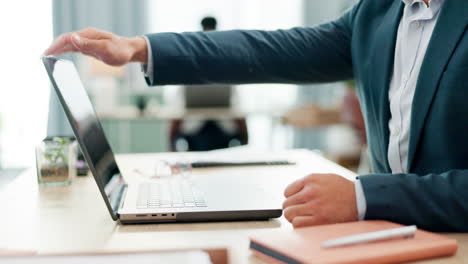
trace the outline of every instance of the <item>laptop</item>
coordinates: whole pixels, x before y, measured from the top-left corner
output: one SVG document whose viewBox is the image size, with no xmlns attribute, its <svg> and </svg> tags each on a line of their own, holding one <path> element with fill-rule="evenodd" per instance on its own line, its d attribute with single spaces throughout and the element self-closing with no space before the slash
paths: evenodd
<svg viewBox="0 0 468 264">
<path fill-rule="evenodd" d="M 218 175 L 214 177 L 165 177 L 155 180 L 143 179 L 145 180 L 127 182 L 121 173 L 113 153 L 86 91 L 72 62 L 49 56 L 42 59 L 56 93 L 67 117 L 102 196 L 112 218 L 124 223 L 167 222 L 219 221 L 242 220 L 264 220 L 281 216 L 282 190 L 272 184 L 265 175 Z"/>
</svg>

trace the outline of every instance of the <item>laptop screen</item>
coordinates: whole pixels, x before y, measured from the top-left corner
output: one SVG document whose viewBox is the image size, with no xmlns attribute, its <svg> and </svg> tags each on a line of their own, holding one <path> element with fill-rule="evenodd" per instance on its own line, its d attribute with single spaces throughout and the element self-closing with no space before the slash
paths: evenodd
<svg viewBox="0 0 468 264">
<path fill-rule="evenodd" d="M 65 112 L 86 160 L 95 179 L 114 220 L 117 220 L 117 212 L 121 196 L 125 183 L 120 173 L 113 153 L 109 144 L 86 91 L 80 79 L 74 64 L 70 61 L 58 59 L 54 57 L 42 57 L 42 59 L 56 92 Z"/>
</svg>

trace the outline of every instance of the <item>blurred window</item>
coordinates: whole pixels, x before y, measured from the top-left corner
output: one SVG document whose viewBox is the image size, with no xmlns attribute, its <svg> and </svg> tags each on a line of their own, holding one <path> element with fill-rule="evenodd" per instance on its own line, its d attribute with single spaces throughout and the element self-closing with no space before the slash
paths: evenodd
<svg viewBox="0 0 468 264">
<path fill-rule="evenodd" d="M 303 25 L 303 2 L 300 0 L 285 1 L 281 0 L 199 0 L 195 1 L 191 0 L 150 0 L 148 5 L 149 29 L 152 32 L 165 32 L 170 31 L 175 32 L 192 31 L 196 31 L 200 30 L 200 22 L 204 16 L 213 16 L 218 19 L 218 30 L 235 29 L 263 29 L 272 30 L 280 28 L 288 28 Z"/>
<path fill-rule="evenodd" d="M 34 166 L 34 147 L 46 134 L 48 105 L 50 90 L 50 83 L 40 60 L 40 56 L 52 40 L 52 2 L 48 0 L 36 1 L 14 0 L 16 1 L 3 1 L 0 5 L 0 32 L 2 32 L 0 70 L 0 167 L 15 167 Z"/>
</svg>

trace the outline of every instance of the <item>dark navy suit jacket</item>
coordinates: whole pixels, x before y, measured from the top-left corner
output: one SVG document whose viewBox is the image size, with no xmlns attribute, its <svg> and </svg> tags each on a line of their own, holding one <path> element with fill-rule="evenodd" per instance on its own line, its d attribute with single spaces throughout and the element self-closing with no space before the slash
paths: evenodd
<svg viewBox="0 0 468 264">
<path fill-rule="evenodd" d="M 366 219 L 385 219 L 405 224 L 416 224 L 422 228 L 437 231 L 468 231 L 468 0 L 446 0 L 440 14 L 422 66 L 414 97 L 411 120 L 410 141 L 407 174 L 392 174 L 387 159 L 389 136 L 388 122 L 390 117 L 388 93 L 393 66 L 397 30 L 404 6 L 401 0 L 362 0 L 348 12 L 335 21 L 315 27 L 273 31 L 234 31 L 178 34 L 168 33 L 148 35 L 152 50 L 154 66 L 154 85 L 171 84 L 242 83 L 312 83 L 331 82 L 352 79 L 357 81 L 361 106 L 365 117 L 372 163 L 375 174 L 360 176 L 367 203 Z"/>
</svg>

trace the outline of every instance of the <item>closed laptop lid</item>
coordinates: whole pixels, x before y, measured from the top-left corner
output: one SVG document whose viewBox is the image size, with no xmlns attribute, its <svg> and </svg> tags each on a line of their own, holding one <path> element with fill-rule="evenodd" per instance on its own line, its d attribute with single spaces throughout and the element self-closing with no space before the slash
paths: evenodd
<svg viewBox="0 0 468 264">
<path fill-rule="evenodd" d="M 118 219 L 117 213 L 123 191 L 126 185 L 125 181 L 121 175 L 112 150 L 105 135 L 91 102 L 74 65 L 71 61 L 59 59 L 51 56 L 41 58 L 44 64 L 57 95 L 75 135 L 90 169 L 94 177 L 111 215 L 114 220 Z"/>
</svg>

